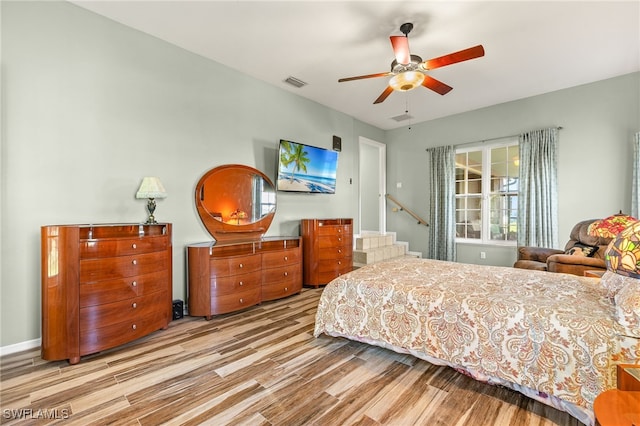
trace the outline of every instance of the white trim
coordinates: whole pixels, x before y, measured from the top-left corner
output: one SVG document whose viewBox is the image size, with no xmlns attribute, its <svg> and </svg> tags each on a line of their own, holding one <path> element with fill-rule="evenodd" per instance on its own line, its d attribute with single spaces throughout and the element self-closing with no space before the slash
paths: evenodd
<svg viewBox="0 0 640 426">
<path fill-rule="evenodd" d="M 41 338 L 23 342 L 5 346 L 0 348 L 0 356 L 3 356 L 19 352 L 36 348 L 41 346 Z"/>
<path fill-rule="evenodd" d="M 368 145 L 378 150 L 378 170 L 379 180 L 378 185 L 380 194 L 378 206 L 379 210 L 379 228 L 378 232 L 381 234 L 386 234 L 386 145 L 382 143 L 360 136 L 359 141 L 358 169 L 359 175 L 359 182 L 362 182 L 362 175 L 360 165 L 360 154 L 362 145 Z M 359 187 L 358 196 L 358 208 L 360 231 L 362 233 L 361 191 Z"/>
</svg>

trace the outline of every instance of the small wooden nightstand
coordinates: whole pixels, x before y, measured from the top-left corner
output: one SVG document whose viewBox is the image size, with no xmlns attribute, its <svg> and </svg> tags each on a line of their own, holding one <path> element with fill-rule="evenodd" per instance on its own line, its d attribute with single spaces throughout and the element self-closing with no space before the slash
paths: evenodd
<svg viewBox="0 0 640 426">
<path fill-rule="evenodd" d="M 583 273 L 584 276 L 587 277 L 601 278 L 603 275 L 605 271 L 599 270 L 585 270 Z"/>
<path fill-rule="evenodd" d="M 594 411 L 596 418 L 596 424 L 603 426 L 634 425 L 640 425 L 640 364 L 623 364 L 617 366 L 617 376 L 618 388 L 609 390 L 602 393 L 594 400 Z"/>
</svg>

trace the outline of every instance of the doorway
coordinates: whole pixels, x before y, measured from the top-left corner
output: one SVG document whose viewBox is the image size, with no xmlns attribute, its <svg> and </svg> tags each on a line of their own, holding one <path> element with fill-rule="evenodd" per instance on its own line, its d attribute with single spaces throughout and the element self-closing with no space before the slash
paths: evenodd
<svg viewBox="0 0 640 426">
<path fill-rule="evenodd" d="M 386 145 L 360 136 L 359 141 L 359 193 L 360 197 L 359 210 L 359 214 L 360 234 L 369 233 L 373 232 L 382 234 L 386 233 Z"/>
</svg>

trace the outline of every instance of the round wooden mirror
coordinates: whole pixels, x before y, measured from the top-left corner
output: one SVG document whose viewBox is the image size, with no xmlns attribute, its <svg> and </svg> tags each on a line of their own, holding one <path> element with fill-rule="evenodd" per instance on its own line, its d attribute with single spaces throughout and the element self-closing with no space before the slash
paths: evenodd
<svg viewBox="0 0 640 426">
<path fill-rule="evenodd" d="M 215 168 L 205 173 L 196 185 L 195 194 L 195 200 L 198 213 L 205 227 L 217 242 L 238 242 L 259 240 L 269 228 L 275 214 L 276 206 L 276 193 L 274 185 L 268 177 L 261 172 L 251 167 L 242 165 L 223 165 Z"/>
</svg>

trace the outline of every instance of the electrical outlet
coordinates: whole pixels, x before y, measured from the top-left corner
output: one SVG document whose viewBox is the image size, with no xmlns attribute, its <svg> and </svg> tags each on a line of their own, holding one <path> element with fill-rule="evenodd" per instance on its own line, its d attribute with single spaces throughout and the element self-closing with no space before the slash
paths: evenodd
<svg viewBox="0 0 640 426">
<path fill-rule="evenodd" d="M 482 251 L 480 253 L 480 258 L 482 259 L 486 259 L 486 252 Z"/>
</svg>

